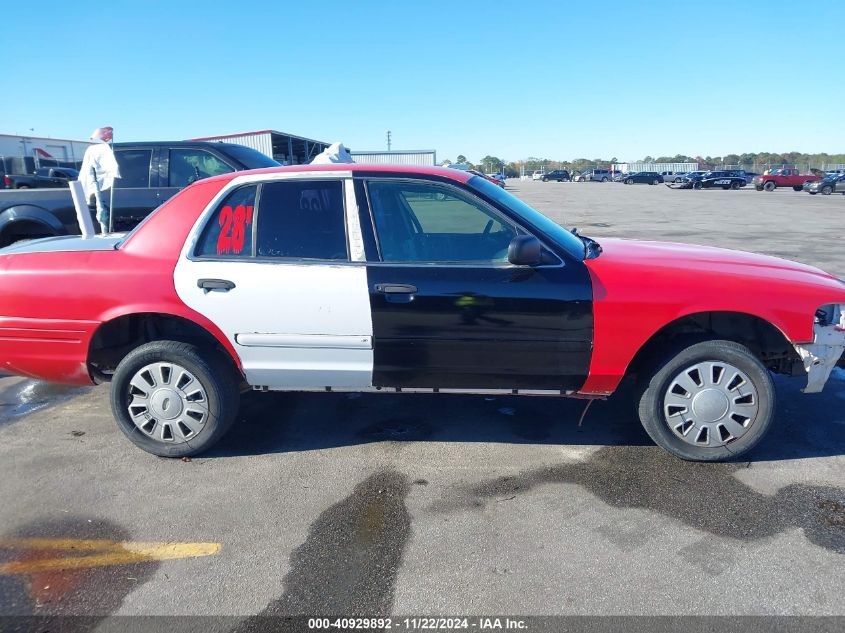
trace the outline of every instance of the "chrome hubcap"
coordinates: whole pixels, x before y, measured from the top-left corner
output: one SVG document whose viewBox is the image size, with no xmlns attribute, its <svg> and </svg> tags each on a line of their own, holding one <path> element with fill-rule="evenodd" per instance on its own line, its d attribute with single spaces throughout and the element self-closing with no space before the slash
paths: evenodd
<svg viewBox="0 0 845 633">
<path fill-rule="evenodd" d="M 718 361 L 708 361 L 695 364 L 680 371 L 669 384 L 663 399 L 665 419 L 675 435 L 690 444 L 701 447 L 722 447 L 742 437 L 748 430 L 756 419 L 759 409 L 758 393 L 750 379 L 744 372 L 729 363 Z"/>
<path fill-rule="evenodd" d="M 206 390 L 196 377 L 190 372 L 177 364 L 165 362 L 157 362 L 144 367 L 137 372 L 130 381 L 128 411 L 130 417 L 137 428 L 146 435 L 158 441 L 170 443 L 182 443 L 196 436 L 202 429 L 209 416 L 208 401 Z"/>
</svg>

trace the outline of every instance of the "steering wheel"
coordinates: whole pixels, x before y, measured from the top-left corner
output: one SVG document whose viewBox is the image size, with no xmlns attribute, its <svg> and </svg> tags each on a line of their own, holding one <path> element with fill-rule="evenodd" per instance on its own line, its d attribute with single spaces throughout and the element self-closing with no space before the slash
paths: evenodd
<svg viewBox="0 0 845 633">
<path fill-rule="evenodd" d="M 484 236 L 488 236 L 490 233 L 494 223 L 494 219 L 490 219 L 484 228 L 483 233 Z"/>
</svg>

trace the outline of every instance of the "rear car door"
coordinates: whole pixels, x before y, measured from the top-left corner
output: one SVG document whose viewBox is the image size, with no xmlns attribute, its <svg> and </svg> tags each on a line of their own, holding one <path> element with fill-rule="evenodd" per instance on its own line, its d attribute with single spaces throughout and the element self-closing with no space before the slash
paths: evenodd
<svg viewBox="0 0 845 633">
<path fill-rule="evenodd" d="M 137 147 L 119 146 L 114 151 L 121 177 L 114 180 L 112 206 L 113 231 L 130 230 L 160 204 L 157 194 L 158 176 L 154 160 L 154 148 L 141 146 Z"/>
<path fill-rule="evenodd" d="M 350 244 L 347 240 L 346 221 L 347 209 L 355 209 L 350 180 L 325 172 L 311 179 L 287 177 L 257 182 L 255 176 L 224 193 L 207 213 L 183 252 L 175 271 L 175 288 L 183 302 L 218 325 L 238 353 L 249 384 L 274 389 L 323 389 L 327 387 L 369 387 L 372 380 L 372 329 L 365 262 L 357 228 L 357 215 L 353 216 Z"/>
<path fill-rule="evenodd" d="M 456 185 L 417 179 L 373 178 L 359 184 L 359 200 L 368 199 L 370 212 L 360 222 L 374 237 L 369 246 L 367 272 L 374 333 L 374 386 L 387 387 L 479 390 L 490 389 L 518 389 L 560 392 L 579 388 L 588 372 L 592 335 L 591 281 L 583 263 L 554 257 L 554 263 L 535 267 L 511 265 L 506 258 L 511 238 L 528 232 L 490 203 Z"/>
</svg>

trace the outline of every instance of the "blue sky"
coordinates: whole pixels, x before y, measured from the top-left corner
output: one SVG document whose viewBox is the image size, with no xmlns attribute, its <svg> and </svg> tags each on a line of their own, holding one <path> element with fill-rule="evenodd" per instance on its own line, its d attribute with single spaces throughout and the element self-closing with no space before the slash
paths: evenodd
<svg viewBox="0 0 845 633">
<path fill-rule="evenodd" d="M 84 139 L 95 126 L 111 124 L 117 140 L 176 139 L 270 128 L 327 141 L 342 141 L 354 149 L 384 149 L 386 129 L 393 131 L 393 149 L 436 149 L 440 160 L 463 154 L 474 161 L 489 153 L 510 160 L 536 156 L 558 159 L 616 157 L 622 160 L 677 153 L 711 155 L 752 151 L 845 152 L 845 4 L 836 0 L 735 2 L 482 2 L 226 2 L 157 1 L 100 3 L 61 1 L 4 3 L 5 58 L 0 75 L 0 132 Z"/>
</svg>

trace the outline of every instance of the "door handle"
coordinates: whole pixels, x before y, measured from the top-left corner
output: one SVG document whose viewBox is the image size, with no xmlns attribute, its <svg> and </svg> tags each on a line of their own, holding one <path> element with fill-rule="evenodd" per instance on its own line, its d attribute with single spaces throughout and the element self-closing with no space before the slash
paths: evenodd
<svg viewBox="0 0 845 633">
<path fill-rule="evenodd" d="M 236 287 L 232 281 L 221 279 L 200 279 L 196 282 L 198 287 L 206 291 L 218 290 L 226 292 Z"/>
<path fill-rule="evenodd" d="M 376 284 L 374 289 L 378 292 L 384 294 L 414 294 L 418 292 L 418 290 L 416 286 L 409 284 Z"/>
</svg>

